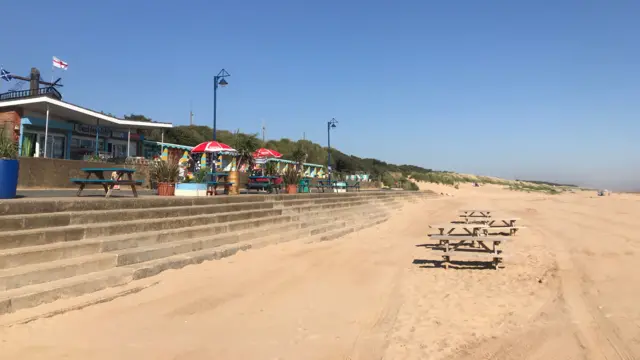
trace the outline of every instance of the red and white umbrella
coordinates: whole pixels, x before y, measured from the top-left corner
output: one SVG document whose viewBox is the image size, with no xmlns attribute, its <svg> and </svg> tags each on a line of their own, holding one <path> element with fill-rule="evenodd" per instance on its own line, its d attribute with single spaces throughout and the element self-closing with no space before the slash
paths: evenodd
<svg viewBox="0 0 640 360">
<path fill-rule="evenodd" d="M 274 150 L 272 150 L 264 148 L 260 148 L 253 153 L 253 157 L 256 158 L 281 158 L 282 154 Z"/>
<path fill-rule="evenodd" d="M 209 141 L 200 144 L 195 147 L 190 151 L 196 153 L 201 153 L 205 152 L 209 153 L 226 152 L 238 152 L 226 144 L 215 141 Z"/>
</svg>

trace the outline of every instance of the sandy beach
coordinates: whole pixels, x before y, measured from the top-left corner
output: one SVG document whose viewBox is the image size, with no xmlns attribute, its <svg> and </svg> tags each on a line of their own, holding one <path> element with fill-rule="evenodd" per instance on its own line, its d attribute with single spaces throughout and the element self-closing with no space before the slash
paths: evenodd
<svg viewBox="0 0 640 360">
<path fill-rule="evenodd" d="M 333 241 L 310 244 L 301 239 L 162 274 L 153 279 L 160 283 L 140 292 L 97 305 L 24 324 L 0 328 L 1 358 L 6 359 L 449 359 L 633 359 L 640 355 L 640 240 L 635 237 L 640 216 L 640 196 L 620 194 L 598 198 L 594 192 L 579 192 L 556 195 L 516 192 L 489 185 L 478 188 L 463 184 L 459 190 L 447 187 L 449 195 L 408 204 L 387 222 Z M 460 208 L 484 208 L 518 217 L 526 227 L 505 248 L 505 269 L 497 270 L 460 266 L 445 270 L 436 264 L 442 257 L 427 247 L 429 226 L 454 220 Z M 420 183 L 421 188 L 442 192 L 432 185 Z"/>
</svg>

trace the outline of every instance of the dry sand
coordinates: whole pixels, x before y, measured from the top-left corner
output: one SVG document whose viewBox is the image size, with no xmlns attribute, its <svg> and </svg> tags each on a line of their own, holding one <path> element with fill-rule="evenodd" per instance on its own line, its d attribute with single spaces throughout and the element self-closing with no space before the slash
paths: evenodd
<svg viewBox="0 0 640 360">
<path fill-rule="evenodd" d="M 636 227 L 640 218 L 640 197 L 629 195 L 598 197 L 593 193 L 564 194 L 555 196 L 514 192 L 491 186 L 476 188 L 462 186 L 454 195 L 408 205 L 390 221 L 334 241 L 310 244 L 300 240 L 158 275 L 159 284 L 141 292 L 98 305 L 22 325 L 0 328 L 0 359 L 411 359 L 633 359 L 640 355 L 640 251 Z M 427 243 L 428 224 L 451 221 L 459 208 L 488 208 L 522 218 L 528 229 L 520 232 L 513 242 L 505 246 L 506 268 L 500 271 L 462 267 L 445 271 L 432 265 L 440 256 L 422 245 Z"/>
</svg>

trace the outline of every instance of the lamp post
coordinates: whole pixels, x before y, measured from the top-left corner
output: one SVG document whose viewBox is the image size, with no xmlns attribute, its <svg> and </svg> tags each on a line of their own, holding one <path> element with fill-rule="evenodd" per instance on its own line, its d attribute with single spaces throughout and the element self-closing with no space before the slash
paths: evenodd
<svg viewBox="0 0 640 360">
<path fill-rule="evenodd" d="M 327 161 L 328 179 L 330 185 L 331 183 L 331 171 L 332 173 L 331 164 L 331 150 L 330 133 L 331 129 L 337 127 L 338 121 L 334 118 L 333 118 L 327 123 L 328 143 L 328 163 Z"/>
<path fill-rule="evenodd" d="M 214 95 L 213 104 L 214 108 L 213 117 L 213 140 L 216 141 L 216 129 L 217 95 L 217 90 L 218 86 L 225 87 L 228 83 L 224 78 L 231 75 L 223 68 L 214 78 Z"/>
</svg>

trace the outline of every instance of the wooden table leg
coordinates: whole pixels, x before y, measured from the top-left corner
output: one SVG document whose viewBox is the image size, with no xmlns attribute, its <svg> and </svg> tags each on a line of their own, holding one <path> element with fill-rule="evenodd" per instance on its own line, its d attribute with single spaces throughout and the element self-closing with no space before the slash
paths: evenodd
<svg viewBox="0 0 640 360">
<path fill-rule="evenodd" d="M 82 192 L 85 187 L 85 183 L 81 183 L 83 184 L 80 184 L 79 189 L 77 193 L 78 198 L 80 196 Z M 85 177 L 85 181 L 86 180 L 90 178 L 92 173 L 90 172 L 88 172 Z"/>
<path fill-rule="evenodd" d="M 445 253 L 447 254 L 445 258 L 444 259 L 444 264 L 445 270 L 448 270 L 450 260 L 449 253 L 449 240 L 445 241 Z"/>
<path fill-rule="evenodd" d="M 103 180 L 105 180 L 103 172 L 96 172 L 95 174 L 98 179 Z M 102 183 L 103 189 L 104 187 L 105 194 L 108 194 L 109 190 L 109 188 L 107 184 L 106 183 Z"/>
<path fill-rule="evenodd" d="M 114 182 L 108 185 L 108 190 L 106 184 L 104 184 L 107 191 L 105 197 L 105 198 L 109 198 L 112 194 L 112 192 L 116 184 L 118 184 L 123 174 L 123 173 L 118 172 L 117 174 L 117 178 L 114 181 Z"/>
<path fill-rule="evenodd" d="M 77 193 L 78 198 L 81 194 L 85 186 L 84 182 L 83 184 L 82 182 L 79 186 L 79 191 L 78 189 Z"/>
<path fill-rule="evenodd" d="M 133 174 L 131 173 L 127 173 L 128 180 L 131 182 L 131 186 L 134 197 L 138 197 L 138 193 L 137 192 L 135 183 L 133 178 Z"/>
<path fill-rule="evenodd" d="M 113 183 L 108 186 L 107 194 L 106 192 L 105 198 L 109 198 L 111 196 L 113 188 L 114 188 L 115 184 L 114 185 Z"/>
</svg>

